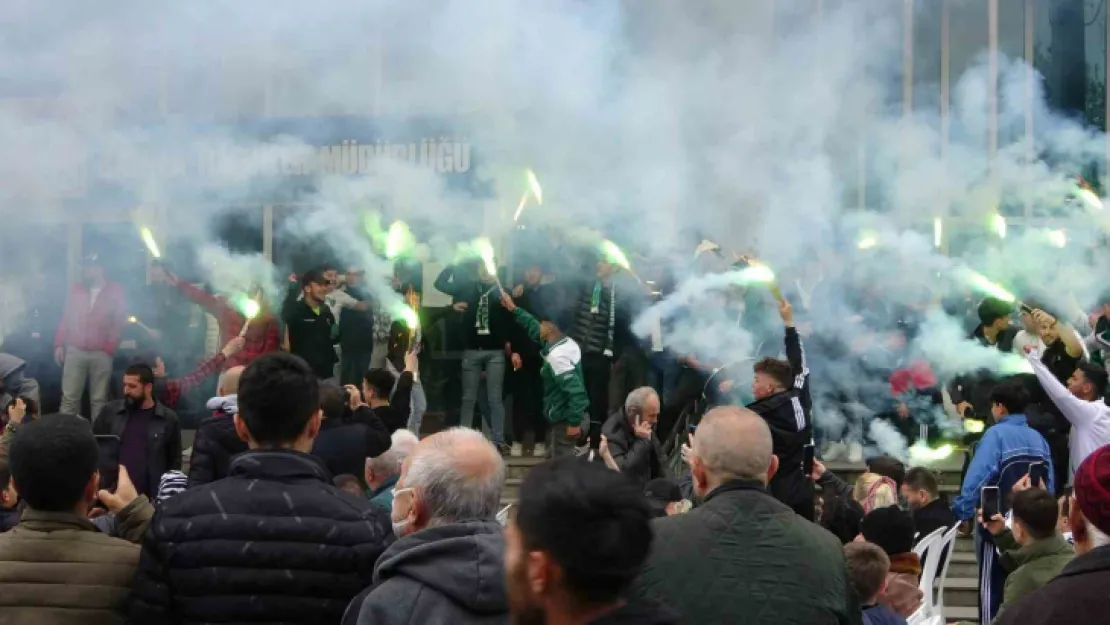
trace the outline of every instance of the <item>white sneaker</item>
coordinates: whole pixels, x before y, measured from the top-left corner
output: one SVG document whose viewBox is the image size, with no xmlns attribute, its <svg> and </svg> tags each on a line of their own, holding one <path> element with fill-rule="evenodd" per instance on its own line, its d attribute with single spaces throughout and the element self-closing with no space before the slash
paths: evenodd
<svg viewBox="0 0 1110 625">
<path fill-rule="evenodd" d="M 846 450 L 846 446 L 841 442 L 836 441 L 827 443 L 822 451 L 821 457 L 823 461 L 827 461 L 836 460 L 843 456 Z"/>
<path fill-rule="evenodd" d="M 519 443 L 515 442 L 511 444 L 510 455 L 512 457 L 521 457 L 523 454 L 523 446 Z"/>
<path fill-rule="evenodd" d="M 848 445 L 848 460 L 853 463 L 859 463 L 863 461 L 863 446 L 859 443 L 854 442 Z"/>
<path fill-rule="evenodd" d="M 547 456 L 547 452 L 545 443 L 536 443 L 534 446 L 533 457 L 541 458 L 545 458 Z"/>
<path fill-rule="evenodd" d="M 192 445 L 182 451 L 182 458 L 183 460 L 187 460 L 191 457 L 193 449 Z"/>
</svg>

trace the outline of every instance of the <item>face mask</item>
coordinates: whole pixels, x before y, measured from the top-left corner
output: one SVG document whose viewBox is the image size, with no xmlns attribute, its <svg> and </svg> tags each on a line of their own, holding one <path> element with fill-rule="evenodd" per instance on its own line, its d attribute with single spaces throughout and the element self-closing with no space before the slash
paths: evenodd
<svg viewBox="0 0 1110 625">
<path fill-rule="evenodd" d="M 412 522 L 407 518 L 400 521 L 393 521 L 391 517 L 391 523 L 393 532 L 397 538 L 401 538 L 404 530 Z M 411 492 L 412 488 L 405 488 L 394 491 L 394 501 L 396 501 L 396 497 L 401 493 L 406 492 Z"/>
</svg>

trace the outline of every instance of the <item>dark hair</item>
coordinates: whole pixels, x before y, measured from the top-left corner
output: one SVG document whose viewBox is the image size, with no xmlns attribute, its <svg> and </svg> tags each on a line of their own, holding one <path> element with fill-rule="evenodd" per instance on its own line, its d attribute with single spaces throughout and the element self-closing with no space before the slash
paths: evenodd
<svg viewBox="0 0 1110 625">
<path fill-rule="evenodd" d="M 319 381 L 319 393 L 320 407 L 323 411 L 324 416 L 329 419 L 334 418 L 338 419 L 343 417 L 346 406 L 344 389 L 334 382 L 328 381 Z"/>
<path fill-rule="evenodd" d="M 569 456 L 535 466 L 527 475 L 522 484 L 515 522 L 521 534 L 526 549 L 546 551 L 561 566 L 566 593 L 582 606 L 598 605 L 618 600 L 639 574 L 649 552 L 652 540 L 650 507 L 640 488 L 631 480 L 596 463 L 587 463 Z"/>
<path fill-rule="evenodd" d="M 124 376 L 136 376 L 139 378 L 141 385 L 153 384 L 155 380 L 154 372 L 150 366 L 146 364 L 132 364 L 125 369 Z"/>
<path fill-rule="evenodd" d="M 899 460 L 886 454 L 872 459 L 867 464 L 869 472 L 889 478 L 895 482 L 896 487 L 900 487 L 904 480 L 906 475 L 905 465 Z"/>
<path fill-rule="evenodd" d="M 0 461 L 0 491 L 6 490 L 9 486 L 11 481 L 11 473 L 8 464 L 5 462 Z"/>
<path fill-rule="evenodd" d="M 258 357 L 249 364 L 241 375 L 238 397 L 239 414 L 254 440 L 262 444 L 280 444 L 292 442 L 299 437 L 312 417 L 320 407 L 319 387 L 317 379 L 308 364 L 300 357 L 283 352 L 271 352 Z"/>
<path fill-rule="evenodd" d="M 388 370 L 380 368 L 377 368 L 368 370 L 364 377 L 365 382 L 376 394 L 379 398 L 388 400 L 396 383 L 396 379 Z"/>
<path fill-rule="evenodd" d="M 939 486 L 936 477 L 931 470 L 921 467 L 914 467 L 909 470 L 905 476 L 904 484 L 917 491 L 926 491 L 930 496 L 936 498 L 939 494 Z"/>
<path fill-rule="evenodd" d="M 886 507 L 873 510 L 865 516 L 860 526 L 860 532 L 866 540 L 879 546 L 890 556 L 911 552 L 916 532 L 914 521 L 910 513 L 900 509 L 896 504 Z"/>
<path fill-rule="evenodd" d="M 1029 395 L 1024 385 L 1020 380 L 1008 379 L 996 385 L 992 390 L 989 397 L 991 403 L 1001 405 L 1006 409 L 1008 414 L 1019 414 L 1023 413 L 1029 401 Z"/>
<path fill-rule="evenodd" d="M 336 264 L 330 263 L 323 263 L 314 269 L 321 274 L 323 274 L 329 271 L 340 271 Z"/>
<path fill-rule="evenodd" d="M 869 602 L 877 596 L 890 569 L 890 560 L 886 553 L 877 545 L 867 542 L 852 542 L 844 546 L 844 550 L 849 580 L 859 597 L 862 604 Z"/>
<path fill-rule="evenodd" d="M 90 423 L 76 415 L 56 414 L 45 416 L 20 428 L 12 440 L 9 457 L 11 476 L 21 497 L 32 509 L 48 512 L 69 512 L 83 499 L 85 489 L 93 475 L 97 472 L 99 451 Z"/>
<path fill-rule="evenodd" d="M 767 357 L 757 362 L 754 366 L 754 372 L 758 374 L 760 373 L 771 376 L 782 388 L 786 389 L 790 388 L 793 381 L 793 377 L 792 370 L 788 362 L 783 360 Z"/>
<path fill-rule="evenodd" d="M 980 321 L 982 325 L 990 325 L 1000 318 L 1012 316 L 1014 309 L 1013 304 L 1009 303 L 997 298 L 991 297 L 987 297 L 982 300 L 978 306 L 977 313 Z"/>
<path fill-rule="evenodd" d="M 1106 369 L 1087 361 L 1082 360 L 1077 363 L 1076 368 L 1082 373 L 1085 378 L 1094 388 L 1097 396 L 1101 398 L 1105 396 L 1108 384 L 1108 375 Z"/>
<path fill-rule="evenodd" d="M 1037 488 L 1031 488 L 1013 495 L 1012 508 L 1014 519 L 1022 522 L 1034 539 L 1038 540 L 1047 538 L 1055 534 L 1059 510 L 1057 500 L 1047 491 Z"/>
<path fill-rule="evenodd" d="M 323 276 L 323 272 L 318 269 L 311 269 L 303 274 L 300 279 L 300 287 L 302 290 L 312 284 L 323 285 L 327 285 L 328 283 L 327 279 Z"/>
</svg>

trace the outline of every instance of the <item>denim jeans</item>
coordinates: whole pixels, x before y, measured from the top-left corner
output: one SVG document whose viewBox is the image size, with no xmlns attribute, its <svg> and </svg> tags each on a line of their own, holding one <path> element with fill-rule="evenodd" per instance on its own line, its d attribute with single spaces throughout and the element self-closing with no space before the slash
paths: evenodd
<svg viewBox="0 0 1110 625">
<path fill-rule="evenodd" d="M 504 408 L 502 394 L 506 360 L 504 351 L 498 350 L 465 350 L 462 360 L 462 401 L 460 419 L 463 425 L 469 426 L 473 420 L 473 415 L 481 380 L 481 373 L 484 369 L 486 376 L 486 387 L 489 406 L 488 424 L 492 432 L 494 444 L 504 444 Z"/>
</svg>

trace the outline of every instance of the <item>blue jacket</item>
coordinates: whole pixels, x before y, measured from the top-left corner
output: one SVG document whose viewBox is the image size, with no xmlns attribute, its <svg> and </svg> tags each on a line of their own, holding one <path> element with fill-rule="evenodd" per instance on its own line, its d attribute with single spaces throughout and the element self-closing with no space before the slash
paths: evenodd
<svg viewBox="0 0 1110 625">
<path fill-rule="evenodd" d="M 953 504 L 953 512 L 959 520 L 969 520 L 974 518 L 976 510 L 980 505 L 980 491 L 983 486 L 999 486 L 1004 514 L 1008 509 L 1008 495 L 1014 484 L 1027 474 L 1031 462 L 1044 462 L 1048 469 L 1048 491 L 1054 492 L 1052 459 L 1047 442 L 1042 435 L 1028 426 L 1025 414 L 1010 415 L 986 430 L 981 440 L 976 447 L 960 493 Z"/>
</svg>

